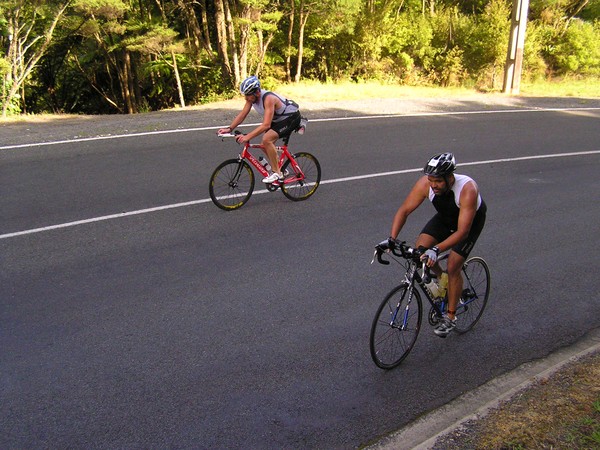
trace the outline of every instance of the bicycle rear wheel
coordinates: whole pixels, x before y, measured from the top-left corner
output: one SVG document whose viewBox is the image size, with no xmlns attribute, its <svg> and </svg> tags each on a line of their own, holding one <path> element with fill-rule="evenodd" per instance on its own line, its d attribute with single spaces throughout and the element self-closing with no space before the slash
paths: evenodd
<svg viewBox="0 0 600 450">
<path fill-rule="evenodd" d="M 463 290 L 457 310 L 457 320 L 455 330 L 459 333 L 464 333 L 470 330 L 478 321 L 482 315 L 488 301 L 490 290 L 490 272 L 487 263 L 480 257 L 472 257 L 465 262 L 462 269 L 463 275 Z"/>
<path fill-rule="evenodd" d="M 410 290 L 408 284 L 404 283 L 390 291 L 379 307 L 373 321 L 370 334 L 370 353 L 375 364 L 382 369 L 391 369 L 399 365 L 411 351 L 417 339 L 420 330 L 422 317 L 422 304 L 419 292 L 412 288 L 412 299 L 409 305 L 408 300 Z"/>
<path fill-rule="evenodd" d="M 237 209 L 241 207 L 248 201 L 252 194 L 255 183 L 254 174 L 251 168 L 247 162 L 236 159 L 231 159 L 225 161 L 218 166 L 212 174 L 210 179 L 209 190 L 210 196 L 214 204 L 220 208 L 227 211 Z"/>
<path fill-rule="evenodd" d="M 304 200 L 312 196 L 317 189 L 319 185 L 321 177 L 321 168 L 319 162 L 312 154 L 304 152 L 293 154 L 293 156 L 299 167 L 294 166 L 289 159 L 283 164 L 282 169 L 283 174 L 287 170 L 288 174 L 281 185 L 281 189 L 284 195 L 289 199 L 293 201 L 299 201 Z"/>
</svg>

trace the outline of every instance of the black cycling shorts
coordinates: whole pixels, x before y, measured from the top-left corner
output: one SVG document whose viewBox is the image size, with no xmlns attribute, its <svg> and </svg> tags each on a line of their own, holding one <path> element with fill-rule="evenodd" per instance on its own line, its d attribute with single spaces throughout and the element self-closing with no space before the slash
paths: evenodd
<svg viewBox="0 0 600 450">
<path fill-rule="evenodd" d="M 474 218 L 471 228 L 467 237 L 451 249 L 465 258 L 467 258 L 474 246 L 484 226 L 486 218 L 486 205 L 482 202 Z M 422 229 L 421 233 L 429 235 L 435 238 L 438 243 L 448 238 L 455 230 L 445 222 L 441 214 L 437 213 Z"/>
<path fill-rule="evenodd" d="M 270 128 L 278 134 L 281 139 L 288 136 L 300 126 L 301 116 L 300 111 L 297 111 L 284 119 L 276 122 L 272 122 Z"/>
</svg>

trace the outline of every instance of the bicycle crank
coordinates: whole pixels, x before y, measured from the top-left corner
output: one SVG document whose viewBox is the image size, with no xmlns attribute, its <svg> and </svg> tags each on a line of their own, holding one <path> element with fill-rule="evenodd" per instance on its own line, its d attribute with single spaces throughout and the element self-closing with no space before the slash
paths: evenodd
<svg viewBox="0 0 600 450">
<path fill-rule="evenodd" d="M 434 326 L 438 324 L 440 322 L 441 318 L 441 317 L 435 308 L 432 306 L 429 311 L 428 316 L 428 320 L 430 325 Z"/>
</svg>

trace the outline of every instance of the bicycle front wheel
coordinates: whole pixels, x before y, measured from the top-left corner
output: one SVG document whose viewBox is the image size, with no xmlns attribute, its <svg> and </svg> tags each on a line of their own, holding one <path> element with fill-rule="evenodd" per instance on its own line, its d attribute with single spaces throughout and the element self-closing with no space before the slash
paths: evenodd
<svg viewBox="0 0 600 450">
<path fill-rule="evenodd" d="M 231 159 L 225 161 L 218 166 L 213 173 L 210 179 L 209 191 L 211 199 L 215 205 L 224 210 L 234 210 L 240 208 L 248 201 L 252 194 L 255 183 L 254 174 L 251 168 L 247 162 L 236 159 Z"/>
<path fill-rule="evenodd" d="M 417 339 L 420 330 L 422 317 L 422 304 L 419 292 L 415 289 L 409 289 L 409 285 L 404 283 L 391 291 L 382 302 L 377 311 L 372 324 L 370 335 L 370 353 L 375 364 L 382 369 L 391 369 L 399 365 L 411 351 Z M 408 303 L 410 291 L 412 291 L 412 300 Z"/>
<path fill-rule="evenodd" d="M 463 290 L 457 310 L 457 320 L 455 330 L 459 333 L 464 333 L 470 330 L 478 321 L 482 315 L 488 301 L 490 290 L 490 272 L 487 263 L 480 257 L 472 257 L 466 261 L 462 268 L 463 280 Z"/>
<path fill-rule="evenodd" d="M 319 162 L 311 153 L 301 152 L 293 155 L 297 165 L 292 164 L 290 160 L 287 160 L 282 167 L 282 173 L 288 172 L 282 184 L 281 182 L 281 189 L 284 195 L 289 199 L 295 201 L 299 201 L 304 200 L 312 196 L 317 189 L 319 185 L 321 177 L 321 168 Z"/>
</svg>

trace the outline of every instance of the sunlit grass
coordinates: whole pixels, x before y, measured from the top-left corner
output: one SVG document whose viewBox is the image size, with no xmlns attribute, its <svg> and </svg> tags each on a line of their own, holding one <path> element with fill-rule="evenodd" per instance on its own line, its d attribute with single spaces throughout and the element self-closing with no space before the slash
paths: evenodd
<svg viewBox="0 0 600 450">
<path fill-rule="evenodd" d="M 336 101 L 359 100 L 367 98 L 398 98 L 447 97 L 459 97 L 479 94 L 474 90 L 465 88 L 445 88 L 421 86 L 417 87 L 394 84 L 386 84 L 372 81 L 366 82 L 354 82 L 348 81 L 324 83 L 309 81 L 303 81 L 299 83 L 282 84 L 276 87 L 278 91 L 298 101 L 309 101 L 313 102 L 324 101 Z"/>
<path fill-rule="evenodd" d="M 388 84 L 371 81 L 367 82 L 354 82 L 348 81 L 325 83 L 321 83 L 313 81 L 303 81 L 299 83 L 281 84 L 275 87 L 276 90 L 296 100 L 305 102 L 358 100 L 368 98 L 455 98 L 460 97 L 506 95 L 498 91 L 485 94 L 475 89 L 460 87 L 409 86 L 394 84 Z M 521 82 L 520 96 L 569 97 L 600 98 L 600 78 L 574 79 L 567 78 L 550 81 Z"/>
<path fill-rule="evenodd" d="M 556 79 L 551 81 L 545 80 L 533 82 L 525 82 L 521 83 L 521 95 L 532 96 L 563 97 L 600 98 L 600 77 L 589 77 L 584 79 L 576 78 L 572 78 Z"/>
</svg>

